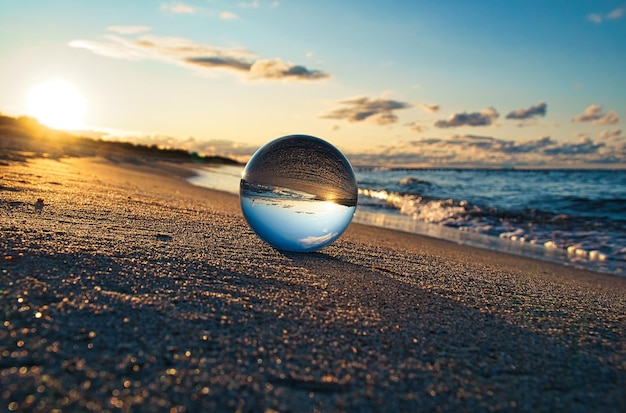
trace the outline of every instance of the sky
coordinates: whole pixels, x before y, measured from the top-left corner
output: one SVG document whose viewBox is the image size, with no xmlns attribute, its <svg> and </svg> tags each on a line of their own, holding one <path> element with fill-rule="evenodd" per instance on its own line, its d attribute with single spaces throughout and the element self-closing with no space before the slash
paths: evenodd
<svg viewBox="0 0 626 413">
<path fill-rule="evenodd" d="M 271 139 L 290 134 L 307 134 L 323 138 L 339 148 L 354 165 L 461 167 L 594 167 L 626 168 L 626 2 L 597 0 L 382 1 L 208 0 L 162 1 L 68 1 L 0 0 L 0 113 L 34 116 L 44 121 L 66 119 L 65 125 L 90 136 L 175 147 L 210 155 L 230 156 L 243 161 Z"/>
</svg>

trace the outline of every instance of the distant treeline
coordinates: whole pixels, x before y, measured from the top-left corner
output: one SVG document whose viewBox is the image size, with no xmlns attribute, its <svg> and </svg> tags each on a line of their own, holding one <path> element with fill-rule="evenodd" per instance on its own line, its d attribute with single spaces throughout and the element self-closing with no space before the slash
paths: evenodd
<svg viewBox="0 0 626 413">
<path fill-rule="evenodd" d="M 229 158 L 217 156 L 202 156 L 195 152 L 172 148 L 163 148 L 156 145 L 146 145 L 76 136 L 69 133 L 52 129 L 43 125 L 33 118 L 24 116 L 20 117 L 13 117 L 0 114 L 0 158 L 17 160 L 29 157 L 48 157 L 52 158 L 97 156 L 120 160 L 130 159 L 153 160 L 160 160 L 176 162 L 214 163 L 221 164 L 239 164 L 234 160 Z"/>
</svg>

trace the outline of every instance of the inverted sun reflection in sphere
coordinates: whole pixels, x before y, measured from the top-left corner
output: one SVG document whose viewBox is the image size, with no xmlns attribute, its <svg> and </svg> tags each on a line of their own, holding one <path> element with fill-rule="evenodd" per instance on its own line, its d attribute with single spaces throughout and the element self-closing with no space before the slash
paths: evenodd
<svg viewBox="0 0 626 413">
<path fill-rule="evenodd" d="M 248 162 L 243 172 L 240 184 L 240 199 L 243 215 L 251 227 L 258 236 L 276 249 L 297 252 L 308 252 L 317 250 L 332 243 L 345 231 L 352 219 L 356 210 L 357 198 L 357 187 L 355 175 L 349 162 L 339 150 L 322 139 L 306 135 L 290 135 L 271 141 L 259 149 Z"/>
</svg>

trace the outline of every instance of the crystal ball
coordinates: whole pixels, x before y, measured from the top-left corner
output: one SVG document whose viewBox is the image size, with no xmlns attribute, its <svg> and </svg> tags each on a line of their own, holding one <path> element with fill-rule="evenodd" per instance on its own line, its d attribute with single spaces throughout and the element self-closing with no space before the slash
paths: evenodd
<svg viewBox="0 0 626 413">
<path fill-rule="evenodd" d="M 274 140 L 264 145 L 252 156 L 244 169 L 240 183 L 240 199 L 243 215 L 252 229 L 261 239 L 277 249 L 295 252 L 311 252 L 331 244 L 346 230 L 354 215 L 357 203 L 357 185 L 355 175 L 349 161 L 337 148 L 322 139 L 306 135 L 288 135 Z"/>
</svg>

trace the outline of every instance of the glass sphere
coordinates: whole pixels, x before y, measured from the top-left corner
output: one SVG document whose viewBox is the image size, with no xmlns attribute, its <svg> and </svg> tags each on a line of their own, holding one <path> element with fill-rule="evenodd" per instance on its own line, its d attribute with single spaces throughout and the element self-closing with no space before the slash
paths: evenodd
<svg viewBox="0 0 626 413">
<path fill-rule="evenodd" d="M 356 210 L 357 200 L 357 184 L 353 170 L 349 162 L 339 150 L 324 140 L 309 135 L 289 135 L 272 141 L 260 148 L 251 158 L 244 169 L 240 185 L 240 199 L 243 215 L 252 229 L 261 239 L 277 249 L 296 252 L 308 252 L 317 250 L 334 242 L 346 229 L 351 221 Z"/>
</svg>

